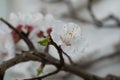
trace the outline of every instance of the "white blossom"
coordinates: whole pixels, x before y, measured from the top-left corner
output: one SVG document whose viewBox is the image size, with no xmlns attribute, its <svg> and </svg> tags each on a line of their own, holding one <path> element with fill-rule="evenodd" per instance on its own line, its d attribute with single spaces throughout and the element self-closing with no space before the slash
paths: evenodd
<svg viewBox="0 0 120 80">
<path fill-rule="evenodd" d="M 82 35 L 81 29 L 80 26 L 77 25 L 73 23 L 65 23 L 67 24 L 60 22 L 59 21 L 60 25 L 56 25 L 53 29 L 53 32 L 52 30 L 51 35 L 53 39 L 58 45 L 59 47 L 60 45 L 64 52 L 65 52 L 75 61 L 79 59 L 81 58 L 79 57 L 81 57 L 85 54 L 82 54 L 82 50 L 83 51 L 85 46 L 84 45 L 85 40 L 84 39 Z"/>
<path fill-rule="evenodd" d="M 29 32 L 30 32 L 30 36 L 29 37 L 32 41 L 36 48 L 39 48 L 37 42 L 38 39 L 35 38 L 38 38 L 33 36 L 36 36 L 38 32 L 40 29 L 38 29 L 39 26 L 38 25 L 39 21 L 40 23 L 43 18 L 43 15 L 39 13 L 31 14 L 33 13 L 27 13 L 25 14 L 20 12 L 18 13 L 11 13 L 9 19 L 8 20 L 18 31 L 22 31 L 26 33 Z M 15 44 L 17 45 L 17 49 L 28 50 L 28 48 L 26 44 L 24 44 L 26 43 L 21 40 L 20 40 Z M 14 35 L 13 33 L 13 37 L 15 35 L 14 39 L 15 38 L 17 38 L 15 33 Z"/>
<path fill-rule="evenodd" d="M 29 32 L 30 32 L 29 36 L 28 36 L 29 38 L 33 43 L 36 48 L 36 49 L 42 51 L 40 50 L 44 49 L 44 47 L 39 45 L 38 42 L 43 36 L 43 35 L 47 35 L 47 30 L 51 29 L 51 26 L 52 28 L 55 21 L 54 17 L 50 14 L 46 14 L 44 17 L 42 14 L 38 13 L 28 13 L 24 14 L 20 12 L 18 13 L 11 13 L 9 18 L 8 20 L 18 31 L 22 31 L 26 33 Z M 19 40 L 15 41 L 17 46 L 17 49 L 28 50 L 28 48 L 26 44 L 21 40 L 17 41 Z M 18 38 L 15 36 L 17 35 L 13 33 L 14 38 Z"/>
</svg>

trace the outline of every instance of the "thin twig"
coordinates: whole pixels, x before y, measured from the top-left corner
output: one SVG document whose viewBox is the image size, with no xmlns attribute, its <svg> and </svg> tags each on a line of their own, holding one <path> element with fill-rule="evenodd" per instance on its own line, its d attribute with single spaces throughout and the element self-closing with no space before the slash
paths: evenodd
<svg viewBox="0 0 120 80">
<path fill-rule="evenodd" d="M 58 67 L 62 68 L 62 65 L 64 65 L 64 60 L 62 52 L 59 46 L 55 43 L 50 35 L 49 34 L 50 41 L 50 45 L 52 45 L 57 49 L 60 59 L 60 64 L 62 64 Z"/>
<path fill-rule="evenodd" d="M 61 49 L 64 55 L 66 55 L 69 60 L 71 64 L 75 64 L 74 63 L 69 55 L 66 53 Z"/>
<path fill-rule="evenodd" d="M 24 79 L 25 80 L 42 80 L 42 79 L 55 74 L 59 72 L 58 68 L 57 70 L 47 74 L 39 77 L 34 78 Z"/>
</svg>

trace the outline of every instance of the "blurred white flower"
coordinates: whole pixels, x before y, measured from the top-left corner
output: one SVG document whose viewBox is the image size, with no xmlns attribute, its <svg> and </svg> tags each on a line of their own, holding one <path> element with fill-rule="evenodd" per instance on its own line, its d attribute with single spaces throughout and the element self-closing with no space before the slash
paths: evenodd
<svg viewBox="0 0 120 80">
<path fill-rule="evenodd" d="M 21 32 L 22 31 L 26 33 L 31 32 L 35 27 L 36 29 L 38 25 L 37 24 L 41 21 L 43 17 L 42 14 L 38 13 L 32 14 L 29 13 L 28 15 L 27 13 L 25 14 L 19 12 L 19 13 L 14 14 L 16 13 L 11 13 L 9 18 L 8 21 L 9 22 L 19 31 Z M 20 40 L 18 35 L 13 31 L 11 32 L 15 43 L 16 43 Z"/>
<path fill-rule="evenodd" d="M 30 34 L 29 38 L 30 37 L 31 38 L 34 34 L 34 37 L 37 33 L 38 37 L 40 37 L 40 32 L 42 34 L 43 31 L 45 35 L 47 31 L 47 33 L 50 32 L 46 30 L 51 29 L 49 28 L 53 27 L 55 21 L 54 17 L 50 14 L 46 14 L 44 17 L 43 15 L 39 13 L 37 13 L 31 14 L 33 13 L 26 14 L 28 13 L 24 14 L 19 12 L 20 13 L 11 13 L 9 18 L 8 21 L 16 28 L 20 31 L 28 32 L 29 30 Z"/>
<path fill-rule="evenodd" d="M 33 30 L 30 34 L 30 36 L 29 36 L 31 38 L 33 37 L 33 34 L 35 36 L 37 34 L 38 37 L 42 37 L 43 35 L 47 35 L 47 34 L 49 31 L 48 30 L 51 29 L 54 26 L 55 20 L 54 17 L 51 14 L 47 14 L 42 18 L 42 20 L 39 20 L 39 22 L 37 23 L 37 28 Z M 37 33 L 38 33 L 38 34 Z"/>
<path fill-rule="evenodd" d="M 39 40 L 40 42 L 40 39 L 43 39 L 43 36 L 47 36 L 52 30 L 52 27 L 54 27 L 56 21 L 52 15 L 50 14 L 46 14 L 40 22 L 39 20 L 38 27 L 33 30 L 30 34 L 29 37 L 31 39 L 35 46 L 37 50 L 43 51 L 45 47 L 44 46 L 40 46 L 38 43 Z M 37 35 L 36 36 L 36 34 L 37 34 Z"/>
<path fill-rule="evenodd" d="M 10 30 L 5 24 L 0 22 L 0 59 L 4 61 L 5 60 L 7 60 L 13 57 L 14 57 L 15 53 L 15 48 L 12 36 L 10 34 Z"/>
<path fill-rule="evenodd" d="M 18 13 L 14 14 L 16 13 L 11 13 L 9 18 L 9 22 L 15 27 L 18 27 L 20 24 L 23 28 L 24 29 L 25 28 L 26 29 L 30 27 L 36 27 L 37 26 L 37 22 L 38 23 L 42 20 L 43 16 L 42 14 L 38 13 L 31 14 L 33 13 L 29 14 L 31 13 L 25 13 L 27 14 L 21 13 L 20 12 Z"/>
<path fill-rule="evenodd" d="M 26 33 L 31 32 L 29 33 L 34 32 L 33 30 L 39 26 L 37 24 L 43 19 L 43 15 L 39 13 L 31 14 L 33 13 L 29 14 L 31 13 L 28 14 L 28 13 L 25 14 L 20 12 L 18 13 L 11 13 L 9 19 L 8 20 L 17 30 L 21 32 L 22 31 Z M 26 44 L 21 40 L 20 39 L 18 35 L 13 31 L 12 30 L 12 34 L 15 44 L 16 42 L 17 48 L 17 49 L 28 50 L 28 48 Z M 32 39 L 33 43 L 37 43 L 37 40 L 36 42 L 33 40 Z M 36 35 L 31 35 L 34 36 Z"/>
<path fill-rule="evenodd" d="M 29 38 L 33 43 L 36 48 L 36 49 L 40 50 L 43 49 L 43 46 L 40 46 L 38 43 L 38 42 L 44 35 L 48 34 L 51 30 L 51 28 L 54 23 L 53 23 L 55 20 L 51 14 L 46 14 L 44 17 L 42 14 L 38 13 L 31 13 L 27 14 L 29 13 L 24 14 L 19 12 L 20 13 L 11 13 L 9 18 L 8 20 L 17 30 L 21 32 L 22 31 L 26 33 L 30 32 L 29 33 L 29 37 L 28 35 Z M 28 50 L 28 48 L 24 42 L 20 40 L 18 35 L 13 31 L 12 30 L 12 34 L 15 44 L 16 42 L 18 47 L 17 50 L 19 47 L 20 51 L 21 49 L 24 50 Z"/>
</svg>

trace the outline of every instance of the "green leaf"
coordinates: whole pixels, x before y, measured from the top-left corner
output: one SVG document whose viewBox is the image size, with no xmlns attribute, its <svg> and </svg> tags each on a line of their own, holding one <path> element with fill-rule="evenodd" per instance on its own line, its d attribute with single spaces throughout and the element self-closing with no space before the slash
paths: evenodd
<svg viewBox="0 0 120 80">
<path fill-rule="evenodd" d="M 43 46 L 47 46 L 49 41 L 49 38 L 47 37 L 42 40 L 38 41 L 39 44 Z"/>
</svg>

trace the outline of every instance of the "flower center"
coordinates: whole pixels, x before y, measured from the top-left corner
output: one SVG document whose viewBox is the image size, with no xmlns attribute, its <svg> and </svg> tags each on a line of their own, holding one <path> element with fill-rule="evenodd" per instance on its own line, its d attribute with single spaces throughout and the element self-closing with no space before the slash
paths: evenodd
<svg viewBox="0 0 120 80">
<path fill-rule="evenodd" d="M 71 45 L 70 41 L 65 38 L 61 36 L 60 37 L 61 41 L 67 46 L 71 46 Z"/>
</svg>

